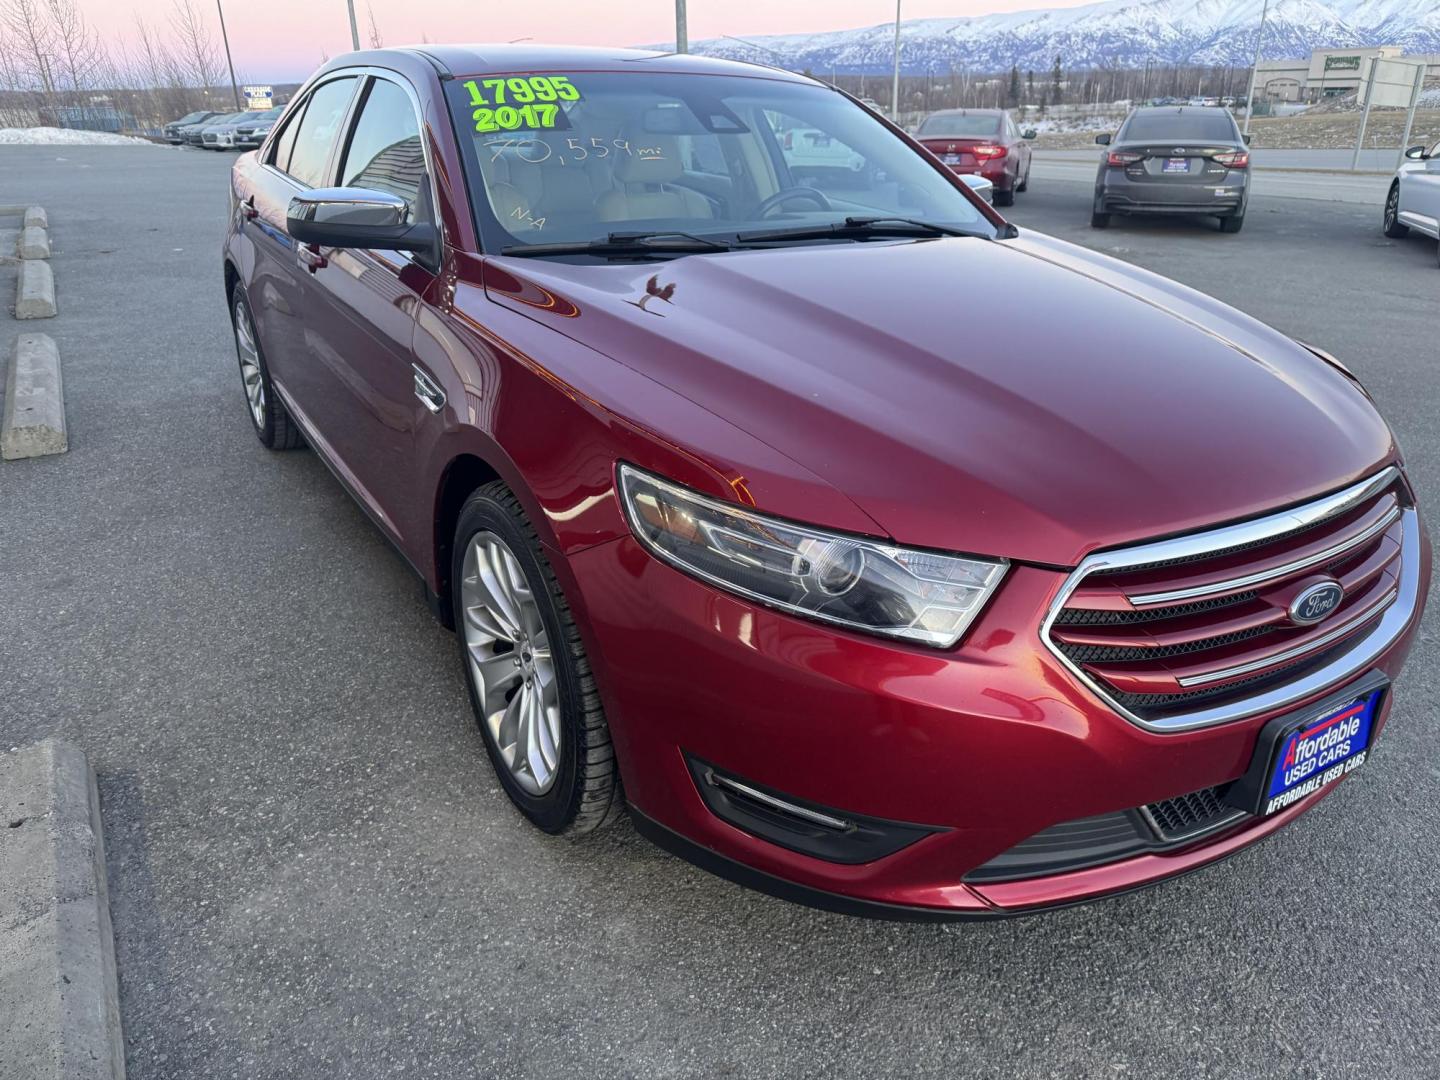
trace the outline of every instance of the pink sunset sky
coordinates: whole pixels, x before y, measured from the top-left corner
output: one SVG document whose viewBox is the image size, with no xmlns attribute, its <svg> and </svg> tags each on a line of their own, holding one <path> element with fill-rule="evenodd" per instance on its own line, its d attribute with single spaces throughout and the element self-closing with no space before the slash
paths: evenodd
<svg viewBox="0 0 1440 1080">
<path fill-rule="evenodd" d="M 355 0 L 363 45 L 370 11 L 386 44 L 408 44 L 427 36 L 432 41 L 506 41 L 527 36 L 539 42 L 624 46 L 674 40 L 674 0 L 517 0 L 511 4 L 489 0 Z M 243 79 L 297 81 L 319 64 L 322 54 L 335 55 L 351 48 L 346 0 L 223 0 L 237 74 Z M 813 32 L 861 27 L 894 20 L 894 4 L 885 0 L 688 0 L 690 40 L 728 35 Z M 80 0 L 89 18 L 108 38 L 130 39 L 136 16 L 164 29 L 171 9 L 171 0 Z M 1030 8 L 1077 5 L 1087 0 L 904 0 L 903 18 L 971 16 Z M 195 0 L 218 29 L 214 0 Z"/>
</svg>

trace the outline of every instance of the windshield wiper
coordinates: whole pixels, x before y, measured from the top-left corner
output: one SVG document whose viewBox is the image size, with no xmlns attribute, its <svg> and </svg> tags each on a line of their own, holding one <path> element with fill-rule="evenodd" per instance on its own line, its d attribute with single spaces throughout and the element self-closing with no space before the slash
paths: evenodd
<svg viewBox="0 0 1440 1080">
<path fill-rule="evenodd" d="M 811 225 L 771 231 L 738 234 L 737 240 L 742 243 L 759 243 L 794 240 L 863 238 L 888 236 L 901 237 L 929 237 L 940 236 L 979 237 L 981 233 L 907 217 L 891 216 L 850 216 L 839 222 L 823 225 Z"/>
<path fill-rule="evenodd" d="M 725 240 L 707 238 L 675 230 L 661 230 L 648 232 L 610 232 L 606 238 L 587 241 L 509 246 L 501 250 L 502 255 L 525 257 L 541 257 L 554 255 L 587 254 L 605 257 L 615 257 L 661 255 L 675 255 L 734 250 L 735 245 Z"/>
</svg>

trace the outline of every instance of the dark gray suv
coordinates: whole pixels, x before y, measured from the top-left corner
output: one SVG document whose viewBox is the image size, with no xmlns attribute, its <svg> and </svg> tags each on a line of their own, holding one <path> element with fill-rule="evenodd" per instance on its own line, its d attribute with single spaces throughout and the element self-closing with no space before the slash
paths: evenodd
<svg viewBox="0 0 1440 1080">
<path fill-rule="evenodd" d="M 1219 216 L 1221 231 L 1232 233 L 1241 230 L 1248 201 L 1249 164 L 1248 137 L 1242 135 L 1230 113 L 1222 108 L 1178 106 L 1141 108 L 1131 112 L 1116 135 L 1102 134 L 1095 141 L 1108 149 L 1097 173 L 1091 227 L 1107 228 L 1112 214 L 1203 214 Z"/>
</svg>

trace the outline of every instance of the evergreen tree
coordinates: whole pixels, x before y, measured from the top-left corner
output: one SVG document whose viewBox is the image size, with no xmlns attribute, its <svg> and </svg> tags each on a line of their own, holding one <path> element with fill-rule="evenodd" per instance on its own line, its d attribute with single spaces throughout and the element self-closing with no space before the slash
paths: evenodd
<svg viewBox="0 0 1440 1080">
<path fill-rule="evenodd" d="M 1031 101 L 1035 100 L 1035 76 L 1033 70 L 1027 70 L 1027 87 L 1026 100 Z"/>
<path fill-rule="evenodd" d="M 1060 55 L 1056 54 L 1052 70 L 1052 80 L 1051 97 L 1054 103 L 1061 103 L 1063 91 L 1062 85 L 1063 79 L 1063 74 Z"/>
<path fill-rule="evenodd" d="M 1008 96 L 1009 103 L 1013 107 L 1019 104 L 1021 93 L 1021 81 L 1018 69 L 1018 65 L 1012 65 L 1012 70 L 1010 74 L 1010 78 Z"/>
</svg>

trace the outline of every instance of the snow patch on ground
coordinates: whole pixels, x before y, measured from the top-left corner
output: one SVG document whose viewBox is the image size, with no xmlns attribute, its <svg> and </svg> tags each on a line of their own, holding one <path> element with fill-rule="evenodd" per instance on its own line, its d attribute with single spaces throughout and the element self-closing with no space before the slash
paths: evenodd
<svg viewBox="0 0 1440 1080">
<path fill-rule="evenodd" d="M 0 128 L 0 145 L 157 145 L 144 139 L 101 132 L 44 127 L 26 128 Z"/>
</svg>

